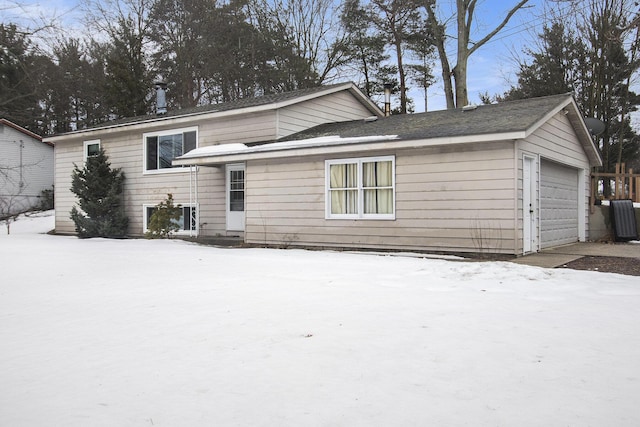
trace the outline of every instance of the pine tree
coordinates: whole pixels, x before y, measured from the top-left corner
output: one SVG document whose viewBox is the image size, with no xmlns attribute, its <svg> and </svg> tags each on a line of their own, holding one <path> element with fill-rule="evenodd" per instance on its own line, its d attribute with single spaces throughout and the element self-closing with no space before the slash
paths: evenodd
<svg viewBox="0 0 640 427">
<path fill-rule="evenodd" d="M 37 75 L 43 64 L 42 58 L 33 53 L 33 47 L 28 37 L 14 24 L 6 24 L 0 23 L 0 115 L 34 132 L 39 132 L 37 117 L 39 113 Z"/>
<path fill-rule="evenodd" d="M 144 46 L 145 35 L 142 29 L 136 27 L 136 20 L 129 18 L 119 17 L 117 25 L 113 25 L 110 31 L 110 47 L 108 44 L 105 61 L 106 77 L 105 94 L 114 114 L 118 117 L 134 117 L 149 113 L 149 93 L 152 86 L 151 74 L 146 64 L 146 56 Z"/>
<path fill-rule="evenodd" d="M 181 230 L 178 222 L 182 214 L 181 205 L 174 205 L 172 194 L 167 194 L 167 199 L 154 207 L 154 211 L 150 218 L 148 226 L 148 231 L 144 234 L 148 238 L 167 238 L 171 233 Z"/>
<path fill-rule="evenodd" d="M 99 237 L 119 238 L 127 235 L 128 219 L 124 214 L 122 209 L 121 196 L 123 190 L 124 174 L 120 169 L 112 169 L 108 157 L 102 148 L 98 155 L 88 158 L 82 170 L 74 165 L 71 190 L 78 197 L 80 210 L 74 206 L 71 211 L 71 218 L 75 224 L 78 236 L 82 238 Z"/>
<path fill-rule="evenodd" d="M 621 34 L 616 33 L 625 22 L 625 15 L 613 12 L 623 10 L 615 7 L 616 2 L 602 2 L 595 0 L 590 5 L 589 25 L 566 22 L 566 18 L 557 18 L 539 34 L 540 41 L 536 49 L 528 49 L 524 52 L 531 58 L 530 63 L 522 62 L 518 76 L 518 85 L 510 89 L 500 100 L 508 100 L 550 95 L 572 91 L 581 110 L 586 117 L 595 117 L 605 123 L 605 131 L 597 137 L 603 160 L 602 172 L 614 172 L 616 163 L 625 163 L 630 166 L 639 163 L 640 145 L 638 137 L 631 127 L 629 113 L 636 110 L 639 97 L 630 87 L 629 83 L 639 68 L 640 64 L 635 58 L 635 51 L 626 48 L 626 41 Z M 609 183 L 605 180 L 604 187 L 605 196 L 609 194 Z"/>
<path fill-rule="evenodd" d="M 399 114 L 405 114 L 413 109 L 411 101 L 407 95 L 409 89 L 407 75 L 408 69 L 404 52 L 412 48 L 411 42 L 415 39 L 422 28 L 420 27 L 421 17 L 419 12 L 420 2 L 412 0 L 371 0 L 369 16 L 372 24 L 378 33 L 385 35 L 385 43 L 395 55 L 394 62 L 398 75 L 398 90 L 400 99 Z"/>
<path fill-rule="evenodd" d="M 398 84 L 396 76 L 398 72 L 397 67 L 385 65 L 391 56 L 385 52 L 386 39 L 384 34 L 373 30 L 371 22 L 369 9 L 360 5 L 360 0 L 350 0 L 344 3 L 341 21 L 349 37 L 343 47 L 349 63 L 359 75 L 362 80 L 360 86 L 368 97 L 384 94 L 384 83 L 390 83 L 397 88 Z"/>
</svg>

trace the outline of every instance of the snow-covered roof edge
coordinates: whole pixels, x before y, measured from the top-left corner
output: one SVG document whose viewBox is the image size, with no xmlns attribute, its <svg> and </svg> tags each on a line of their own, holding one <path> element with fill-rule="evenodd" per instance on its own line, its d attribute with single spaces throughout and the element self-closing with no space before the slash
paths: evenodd
<svg viewBox="0 0 640 427">
<path fill-rule="evenodd" d="M 174 165 L 189 165 L 191 160 L 211 158 L 237 154 L 248 154 L 264 152 L 270 152 L 291 150 L 303 148 L 318 148 L 339 145 L 361 144 L 366 143 L 388 141 L 397 139 L 397 135 L 380 135 L 376 136 L 371 136 L 344 138 L 337 136 L 328 136 L 299 140 L 286 141 L 254 146 L 250 146 L 240 143 L 221 144 L 197 148 L 174 160 Z"/>
</svg>

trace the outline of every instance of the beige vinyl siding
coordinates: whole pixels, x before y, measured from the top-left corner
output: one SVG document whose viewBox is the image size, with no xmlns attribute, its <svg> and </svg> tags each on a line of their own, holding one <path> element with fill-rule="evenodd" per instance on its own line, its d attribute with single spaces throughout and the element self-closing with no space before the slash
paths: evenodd
<svg viewBox="0 0 640 427">
<path fill-rule="evenodd" d="M 210 120 L 194 122 L 194 124 L 199 126 L 200 147 L 212 145 L 230 143 L 245 143 L 258 142 L 276 139 L 276 111 L 264 111 L 266 112 L 255 113 L 239 116 L 223 117 Z"/>
<path fill-rule="evenodd" d="M 142 129 L 129 130 L 125 128 L 107 133 L 101 139 L 101 146 L 106 152 L 113 167 L 122 169 L 125 174 L 125 186 L 123 195 L 125 204 L 125 212 L 129 219 L 129 234 L 135 236 L 143 234 L 143 206 L 156 204 L 165 199 L 168 193 L 172 194 L 176 203 L 186 204 L 190 202 L 190 179 L 188 167 L 181 172 L 143 174 L 143 133 L 152 132 L 179 128 L 161 124 L 156 124 Z M 180 128 L 191 125 L 198 127 L 199 146 L 229 143 L 262 141 L 275 138 L 275 112 L 269 111 L 238 117 L 223 118 L 202 122 L 195 120 L 191 123 L 181 123 Z M 225 234 L 225 210 L 224 169 L 201 166 L 198 173 L 198 185 L 201 235 Z M 77 137 L 71 140 L 58 143 L 61 149 L 56 157 L 57 170 L 56 183 L 56 230 L 61 233 L 73 233 L 75 229 L 73 223 L 69 218 L 69 212 L 76 202 L 76 198 L 70 191 L 73 163 L 82 165 L 83 138 Z"/>
<path fill-rule="evenodd" d="M 545 158 L 577 168 L 589 168 L 589 164 L 587 156 L 574 131 L 567 117 L 563 114 L 559 113 L 541 126 L 531 135 L 519 143 L 519 149 L 528 152 L 534 152 Z"/>
<path fill-rule="evenodd" d="M 195 200 L 190 200 L 189 174 L 187 168 L 184 173 L 146 175 L 138 179 L 128 180 L 125 185 L 125 195 L 127 211 L 130 221 L 129 234 L 134 235 L 141 235 L 143 231 L 143 205 L 156 205 L 162 201 L 171 193 L 176 204 L 184 204 L 195 203 Z M 198 205 L 200 214 L 201 234 L 206 235 L 213 235 L 224 232 L 224 175 L 219 169 L 211 168 L 200 168 L 198 175 L 198 184 L 199 192 Z M 214 188 L 222 188 L 219 192 L 209 190 Z"/>
<path fill-rule="evenodd" d="M 562 113 L 558 113 L 553 117 L 533 132 L 533 134 L 517 143 L 518 161 L 518 191 L 519 221 L 522 222 L 522 158 L 524 154 L 534 153 L 539 156 L 537 165 L 538 171 L 540 158 L 545 158 L 583 171 L 584 181 L 584 199 L 582 203 L 584 207 L 584 224 L 586 224 L 585 236 L 588 240 L 590 181 L 590 166 L 588 158 L 567 116 Z M 539 176 L 535 185 L 539 189 Z"/>
<path fill-rule="evenodd" d="M 121 168 L 125 174 L 124 195 L 125 213 L 129 218 L 129 234 L 134 236 L 143 235 L 143 205 L 154 205 L 164 200 L 170 192 L 176 203 L 185 204 L 190 203 L 190 179 L 189 168 L 176 172 L 143 174 L 143 132 L 138 131 L 128 132 L 123 131 L 116 133 L 111 133 L 101 140 L 101 146 L 108 156 L 113 168 Z M 83 165 L 83 142 L 81 138 L 58 143 L 56 154 L 56 231 L 62 233 L 73 233 L 75 229 L 73 223 L 69 218 L 69 212 L 76 203 L 76 198 L 70 191 L 73 163 Z M 225 234 L 224 188 L 224 173 L 219 168 L 201 167 L 198 173 L 200 223 L 204 225 L 201 231 L 205 235 Z M 199 126 L 199 138 L 201 142 L 209 134 L 208 143 L 212 140 L 234 142 L 242 139 L 243 122 L 235 121 L 235 135 L 226 127 L 209 124 Z M 165 127 L 149 128 L 144 131 L 149 132 L 168 129 Z"/>
<path fill-rule="evenodd" d="M 308 101 L 283 108 L 278 111 L 278 137 L 280 138 L 312 127 L 323 123 L 344 121 L 361 119 L 372 115 L 372 113 L 368 110 L 348 92 L 343 91 Z"/>
<path fill-rule="evenodd" d="M 110 159 L 113 167 L 121 167 L 125 175 L 125 189 L 124 193 L 126 213 L 130 220 L 129 235 L 141 235 L 143 231 L 143 205 L 156 205 L 165 199 L 169 193 L 173 195 L 174 203 L 185 204 L 190 203 L 190 175 L 189 168 L 183 168 L 177 173 L 173 169 L 165 173 L 143 174 L 143 138 L 141 133 L 135 132 L 107 140 L 102 140 L 102 145 Z M 206 223 L 204 232 L 219 233 L 224 232 L 224 175 L 218 168 L 199 168 L 198 177 L 200 223 Z M 217 194 L 211 188 L 222 188 Z M 206 133 L 208 129 L 204 126 L 199 128 Z"/>
<path fill-rule="evenodd" d="M 70 192 L 71 178 L 74 163 L 82 165 L 83 141 L 99 139 L 114 168 L 122 168 L 126 176 L 124 193 L 125 211 L 130 220 L 129 235 L 141 235 L 143 231 L 143 205 L 155 205 L 166 198 L 167 193 L 171 193 L 177 203 L 190 203 L 190 197 L 188 168 L 183 172 L 153 173 L 143 174 L 143 134 L 174 129 L 181 129 L 198 126 L 198 147 L 232 143 L 245 143 L 269 141 L 320 123 L 366 117 L 372 114 L 347 90 L 285 107 L 237 115 L 224 114 L 217 116 L 207 114 L 107 129 L 99 132 L 92 131 L 71 135 L 58 142 L 60 149 L 56 157 L 56 230 L 62 233 L 74 233 L 74 226 L 69 217 L 69 212 L 76 202 L 75 196 Z M 225 191 L 224 168 L 199 167 L 198 184 L 201 236 L 226 235 Z"/>
<path fill-rule="evenodd" d="M 513 253 L 514 215 L 513 207 L 514 189 L 513 145 L 509 143 L 482 144 L 483 150 L 457 151 L 438 149 L 427 149 L 395 152 L 368 153 L 362 157 L 396 154 L 396 220 L 325 220 L 325 157 L 299 162 L 255 161 L 247 164 L 247 229 L 245 234 L 247 242 L 259 244 L 298 244 L 302 245 L 472 252 L 489 249 L 488 244 L 494 251 Z"/>
<path fill-rule="evenodd" d="M 55 200 L 55 229 L 56 233 L 64 234 L 75 233 L 75 227 L 73 222 L 69 217 L 71 209 L 76 203 L 76 196 L 70 191 L 73 169 L 75 164 L 82 168 L 83 160 L 83 143 L 82 139 L 73 139 L 66 141 L 57 141 L 54 152 L 55 164 L 55 186 L 54 190 Z"/>
</svg>

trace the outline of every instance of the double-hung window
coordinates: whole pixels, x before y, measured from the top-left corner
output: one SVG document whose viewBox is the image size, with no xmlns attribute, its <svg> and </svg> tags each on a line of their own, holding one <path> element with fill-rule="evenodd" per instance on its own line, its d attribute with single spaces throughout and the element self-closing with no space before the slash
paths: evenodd
<svg viewBox="0 0 640 427">
<path fill-rule="evenodd" d="M 181 215 L 179 219 L 173 221 L 178 227 L 176 234 L 188 234 L 197 230 L 197 213 L 196 206 L 191 204 L 181 204 Z M 144 205 L 144 213 L 143 222 L 144 232 L 148 231 L 148 225 L 155 210 L 156 209 L 154 205 Z"/>
<path fill-rule="evenodd" d="M 196 148 L 197 148 L 197 128 L 187 128 L 183 129 L 171 130 L 144 134 L 144 172 L 150 172 L 167 171 L 171 170 L 175 171 L 181 169 L 181 167 L 172 167 L 172 160 Z"/>
<path fill-rule="evenodd" d="M 326 187 L 326 218 L 331 219 L 395 219 L 395 156 L 390 156 L 381 157 L 329 160 L 325 161 Z"/>
</svg>

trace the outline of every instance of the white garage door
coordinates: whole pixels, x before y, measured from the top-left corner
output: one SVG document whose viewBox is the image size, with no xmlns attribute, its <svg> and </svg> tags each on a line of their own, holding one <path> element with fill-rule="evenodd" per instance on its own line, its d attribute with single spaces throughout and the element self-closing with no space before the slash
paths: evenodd
<svg viewBox="0 0 640 427">
<path fill-rule="evenodd" d="M 578 215 L 578 174 L 576 169 L 548 161 L 542 160 L 541 165 L 540 204 L 540 214 L 541 248 L 546 248 L 576 242 L 579 236 Z"/>
</svg>

